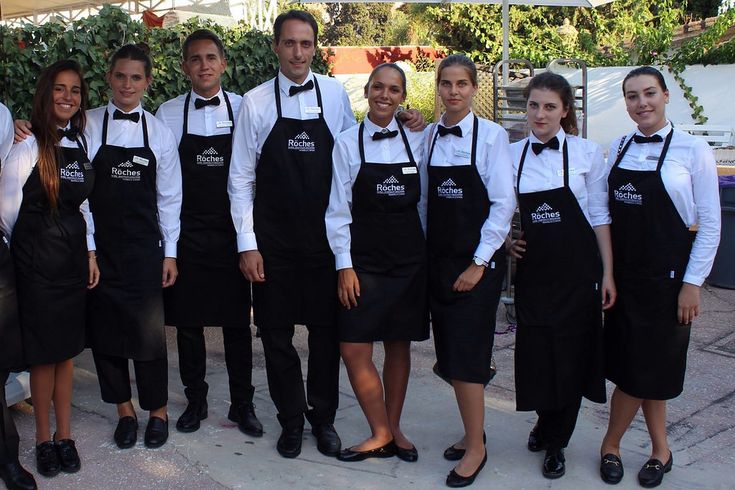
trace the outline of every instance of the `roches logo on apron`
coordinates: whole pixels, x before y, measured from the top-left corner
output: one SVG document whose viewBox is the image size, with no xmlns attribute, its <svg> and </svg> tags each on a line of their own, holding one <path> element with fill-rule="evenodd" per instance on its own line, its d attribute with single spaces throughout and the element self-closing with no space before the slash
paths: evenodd
<svg viewBox="0 0 735 490">
<path fill-rule="evenodd" d="M 293 151 L 308 152 L 312 152 L 316 151 L 315 142 L 311 141 L 310 136 L 304 131 L 299 134 L 288 140 L 288 150 Z"/>
</svg>

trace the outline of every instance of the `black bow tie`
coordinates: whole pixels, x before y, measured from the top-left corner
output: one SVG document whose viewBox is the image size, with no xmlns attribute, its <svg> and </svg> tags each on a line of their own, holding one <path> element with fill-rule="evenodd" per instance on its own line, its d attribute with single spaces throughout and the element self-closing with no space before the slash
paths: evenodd
<svg viewBox="0 0 735 490">
<path fill-rule="evenodd" d="M 140 112 L 134 112 L 127 114 L 119 110 L 115 110 L 113 114 L 113 120 L 129 120 L 136 123 L 140 120 Z"/>
<path fill-rule="evenodd" d="M 557 150 L 559 149 L 559 141 L 556 136 L 555 136 L 546 143 L 532 143 L 532 149 L 535 154 L 538 155 L 546 148 Z"/>
<path fill-rule="evenodd" d="M 638 144 L 663 142 L 663 138 L 659 134 L 655 134 L 649 137 L 647 137 L 637 134 L 636 133 L 633 137 L 634 142 Z"/>
<path fill-rule="evenodd" d="M 456 136 L 461 138 L 462 136 L 462 131 L 461 127 L 457 126 L 455 126 L 448 128 L 444 126 L 440 125 L 438 125 L 438 132 L 439 136 L 445 136 L 449 134 L 452 134 Z"/>
<path fill-rule="evenodd" d="M 215 106 L 219 106 L 220 104 L 220 97 L 216 96 L 212 98 L 207 100 L 208 99 L 203 99 L 199 98 L 195 99 L 194 104 L 196 109 L 200 109 L 206 106 L 210 105 Z"/>
<path fill-rule="evenodd" d="M 299 86 L 295 85 L 290 87 L 289 90 L 289 96 L 293 96 L 301 92 L 310 90 L 314 88 L 314 84 L 313 80 L 309 80 L 308 82 L 303 85 Z"/>
<path fill-rule="evenodd" d="M 68 129 L 64 129 L 60 128 L 57 129 L 57 133 L 60 140 L 65 137 L 68 139 L 73 141 L 76 140 L 78 133 L 78 129 L 74 127 L 69 127 Z"/>
<path fill-rule="evenodd" d="M 376 141 L 388 138 L 392 138 L 397 136 L 398 132 L 397 130 L 392 130 L 394 131 L 375 132 L 372 136 L 372 140 Z"/>
</svg>

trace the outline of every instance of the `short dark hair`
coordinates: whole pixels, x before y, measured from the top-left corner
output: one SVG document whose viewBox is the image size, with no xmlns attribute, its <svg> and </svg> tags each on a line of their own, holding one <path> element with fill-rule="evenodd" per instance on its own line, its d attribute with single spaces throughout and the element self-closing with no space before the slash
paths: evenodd
<svg viewBox="0 0 735 490">
<path fill-rule="evenodd" d="M 191 44 L 196 41 L 205 40 L 213 42 L 217 47 L 221 57 L 225 59 L 225 53 L 224 46 L 220 38 L 213 32 L 207 29 L 198 29 L 187 36 L 182 46 L 182 56 L 185 62 L 188 57 L 188 50 Z"/>
<path fill-rule="evenodd" d="M 457 65 L 464 67 L 467 71 L 470 77 L 470 80 L 475 88 L 478 86 L 478 78 L 476 65 L 470 58 L 463 54 L 451 54 L 441 61 L 437 73 L 437 84 L 440 82 L 443 69 Z"/>
<path fill-rule="evenodd" d="M 274 33 L 274 44 L 278 44 L 281 34 L 282 27 L 285 22 L 289 20 L 298 20 L 306 23 L 310 25 L 314 34 L 314 44 L 316 45 L 318 33 L 318 26 L 314 17 L 307 11 L 293 9 L 278 15 L 274 23 L 273 29 Z"/>
<path fill-rule="evenodd" d="M 532 90 L 537 89 L 545 89 L 555 92 L 561 100 L 564 107 L 568 111 L 566 116 L 561 121 L 561 128 L 568 134 L 578 135 L 574 91 L 568 81 L 562 75 L 547 71 L 534 76 L 526 87 L 523 92 L 524 98 L 528 99 Z"/>
<path fill-rule="evenodd" d="M 150 77 L 152 72 L 152 62 L 149 54 L 150 50 L 147 44 L 143 43 L 136 44 L 128 44 L 123 46 L 114 53 L 110 62 L 110 71 L 113 69 L 117 61 L 123 59 L 129 59 L 135 61 L 139 61 L 144 63 L 144 70 L 146 77 Z"/>
<path fill-rule="evenodd" d="M 395 63 L 387 62 L 379 65 L 373 69 L 365 86 L 366 91 L 368 89 L 372 80 L 377 73 L 381 70 L 385 68 L 391 68 L 397 71 L 401 77 L 402 87 L 404 95 L 408 92 L 406 87 L 407 83 L 406 76 L 404 70 L 400 66 Z"/>
<path fill-rule="evenodd" d="M 625 85 L 628 80 L 635 77 L 645 75 L 649 75 L 655 77 L 659 84 L 660 88 L 664 91 L 668 91 L 667 86 L 664 78 L 661 72 L 657 69 L 653 67 L 649 66 L 641 66 L 630 71 L 625 77 L 622 84 L 622 91 L 625 96 Z"/>
</svg>

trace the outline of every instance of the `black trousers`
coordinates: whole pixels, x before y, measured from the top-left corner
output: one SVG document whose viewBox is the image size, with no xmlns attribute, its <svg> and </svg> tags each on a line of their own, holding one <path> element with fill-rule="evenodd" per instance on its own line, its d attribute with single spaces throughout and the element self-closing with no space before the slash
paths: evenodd
<svg viewBox="0 0 735 490">
<path fill-rule="evenodd" d="M 559 449 L 567 447 L 567 446 L 575 428 L 578 415 L 581 404 L 581 395 L 578 400 L 560 409 L 554 410 L 537 410 L 538 417 L 537 430 L 543 440 L 548 441 L 550 449 Z"/>
<path fill-rule="evenodd" d="M 254 388 L 252 384 L 252 336 L 250 328 L 242 327 L 222 327 L 225 359 L 229 382 L 230 398 L 233 406 L 252 403 L 254 392 Z M 185 395 L 190 402 L 205 400 L 208 392 L 208 385 L 205 381 L 206 369 L 206 351 L 203 327 L 177 327 L 180 378 L 185 388 Z"/>
<path fill-rule="evenodd" d="M 147 411 L 155 410 L 167 405 L 168 395 L 168 369 L 167 358 L 150 361 L 133 361 L 140 407 Z M 102 400 L 107 403 L 121 404 L 131 400 L 132 396 L 130 383 L 129 362 L 127 358 L 101 354 L 93 352 L 93 356 L 100 386 Z"/>
<path fill-rule="evenodd" d="M 9 372 L 0 372 L 0 402 L 1 406 L 0 413 L 0 464 L 7 464 L 18 460 L 19 442 L 19 436 L 13 420 L 7 406 L 5 392 L 5 385 L 9 376 Z"/>
<path fill-rule="evenodd" d="M 312 426 L 333 423 L 338 405 L 339 364 L 340 360 L 338 334 L 336 325 L 308 325 L 308 372 L 305 392 L 299 355 L 293 345 L 294 325 L 276 327 L 272 326 L 260 325 L 260 333 L 263 344 L 266 363 L 266 370 L 270 394 L 278 412 L 278 420 L 284 428 L 303 427 L 305 415 Z"/>
</svg>

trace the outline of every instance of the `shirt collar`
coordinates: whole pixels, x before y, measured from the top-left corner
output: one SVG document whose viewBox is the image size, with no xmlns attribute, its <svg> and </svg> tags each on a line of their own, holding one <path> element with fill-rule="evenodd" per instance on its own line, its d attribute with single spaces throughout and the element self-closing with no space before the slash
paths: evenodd
<svg viewBox="0 0 735 490">
<path fill-rule="evenodd" d="M 566 137 L 566 134 L 563 128 L 560 128 L 556 135 L 555 135 L 559 142 L 559 149 L 555 151 L 561 151 Z M 531 131 L 529 135 L 529 139 L 530 143 L 544 143 L 536 137 L 532 131 Z"/>
<path fill-rule="evenodd" d="M 665 139 L 668 134 L 671 130 L 672 129 L 671 122 L 667 121 L 667 124 L 662 128 L 655 133 L 653 133 L 662 137 L 662 139 Z M 644 136 L 642 132 L 637 128 L 636 127 L 634 134 Z M 649 135 L 652 136 L 654 135 Z"/>
<path fill-rule="evenodd" d="M 192 89 L 190 93 L 191 93 L 191 99 L 192 101 L 198 99 L 209 100 L 215 97 L 219 97 L 221 102 L 222 101 L 224 100 L 223 95 L 223 91 L 221 87 L 220 87 L 219 91 L 214 95 L 210 97 L 204 97 L 198 94 Z"/>
<path fill-rule="evenodd" d="M 314 79 L 313 73 L 310 69 L 302 84 L 298 84 L 289 79 L 279 70 L 278 75 L 278 80 L 281 92 L 288 96 L 289 95 L 290 87 L 303 85 L 309 81 Z"/>
<path fill-rule="evenodd" d="M 463 137 L 468 135 L 472 136 L 472 130 L 474 118 L 473 110 L 469 110 L 471 111 L 461 120 L 460 119 L 459 123 L 455 125 L 461 127 Z M 444 123 L 444 119 L 445 115 L 443 114 L 441 118 L 440 124 L 444 125 L 447 127 L 454 127 L 452 126 L 446 126 Z"/>
<path fill-rule="evenodd" d="M 397 130 L 398 126 L 395 118 L 392 118 L 389 124 L 384 128 L 378 125 L 374 123 L 366 116 L 364 119 L 365 130 L 366 129 L 370 135 L 381 132 L 385 129 L 389 131 Z"/>
<path fill-rule="evenodd" d="M 138 106 L 131 111 L 130 112 L 126 112 L 114 105 L 113 101 L 111 100 L 112 101 L 108 102 L 107 111 L 110 116 L 117 110 L 119 110 L 124 113 L 128 114 L 136 112 L 141 112 L 143 111 L 142 106 L 139 102 Z"/>
</svg>

